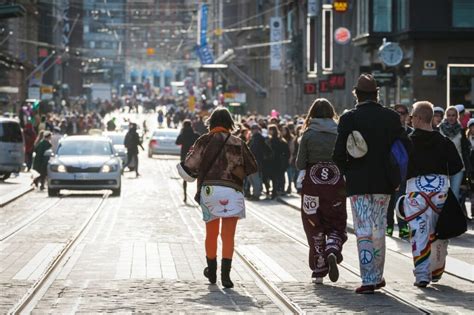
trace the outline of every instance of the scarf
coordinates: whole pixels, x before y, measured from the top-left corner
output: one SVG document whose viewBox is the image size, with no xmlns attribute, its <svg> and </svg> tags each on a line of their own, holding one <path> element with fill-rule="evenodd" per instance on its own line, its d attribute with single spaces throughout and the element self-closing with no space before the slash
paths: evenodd
<svg viewBox="0 0 474 315">
<path fill-rule="evenodd" d="M 230 131 L 226 128 L 219 126 L 217 127 L 216 127 L 211 130 L 210 131 L 211 135 L 212 134 L 220 132 L 229 133 Z"/>
<path fill-rule="evenodd" d="M 445 120 L 443 120 L 439 127 L 442 133 L 443 134 L 447 137 L 449 138 L 453 138 L 454 137 L 461 132 L 462 132 L 462 127 L 458 122 L 454 124 L 450 124 Z"/>
</svg>

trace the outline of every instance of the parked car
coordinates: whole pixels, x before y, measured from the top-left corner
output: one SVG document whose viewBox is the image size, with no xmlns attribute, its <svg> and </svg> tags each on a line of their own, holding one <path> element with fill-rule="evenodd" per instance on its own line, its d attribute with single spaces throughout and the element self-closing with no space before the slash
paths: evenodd
<svg viewBox="0 0 474 315">
<path fill-rule="evenodd" d="M 126 136 L 126 132 L 104 132 L 103 135 L 109 138 L 112 142 L 115 152 L 118 154 L 122 161 L 122 165 L 125 165 L 127 161 L 127 149 L 124 144 L 125 136 Z"/>
<path fill-rule="evenodd" d="M 148 147 L 148 157 L 152 157 L 155 154 L 161 154 L 180 155 L 181 146 L 175 144 L 177 138 L 179 134 L 179 129 L 159 129 L 155 131 L 150 139 Z"/>
<path fill-rule="evenodd" d="M 12 173 L 17 173 L 21 171 L 25 160 L 24 154 L 24 143 L 23 136 L 19 122 L 17 120 L 6 118 L 0 118 L 0 181 L 8 179 Z"/>
<path fill-rule="evenodd" d="M 52 156 L 48 164 L 48 196 L 58 196 L 61 189 L 80 190 L 94 190 L 111 189 L 113 196 L 119 196 L 121 192 L 121 161 L 114 149 L 111 141 L 108 137 L 102 136 L 72 136 L 61 139 L 56 152 Z"/>
</svg>

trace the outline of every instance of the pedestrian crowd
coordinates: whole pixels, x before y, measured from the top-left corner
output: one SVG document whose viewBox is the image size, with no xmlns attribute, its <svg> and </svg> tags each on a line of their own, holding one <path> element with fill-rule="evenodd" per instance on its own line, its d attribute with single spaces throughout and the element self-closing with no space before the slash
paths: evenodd
<svg viewBox="0 0 474 315">
<path fill-rule="evenodd" d="M 445 267 L 448 239 L 466 232 L 467 210 L 462 208 L 466 197 L 470 197 L 471 162 L 473 156 L 471 148 L 474 143 L 474 119 L 469 119 L 463 106 L 451 106 L 444 111 L 427 101 L 415 102 L 410 113 L 408 105 L 397 105 L 392 109 L 384 107 L 378 102 L 378 87 L 372 75 L 361 74 L 353 91 L 357 103 L 355 108 L 346 111 L 339 117 L 330 101 L 324 98 L 316 99 L 305 116 L 282 117 L 274 110 L 269 117 L 247 116 L 237 122 L 233 121 L 228 110 L 224 108 L 215 109 L 208 120 L 209 129 L 190 146 L 184 135 L 197 139 L 190 121 L 186 122 L 186 132 L 182 131 L 180 142 L 186 144 L 177 170 L 185 181 L 191 182 L 197 179 L 198 189 L 195 199 L 200 205 L 206 225 L 206 252 L 207 266 L 203 273 L 211 283 L 216 283 L 217 259 L 217 239 L 221 223 L 222 247 L 221 276 L 223 287 L 233 287 L 230 275 L 237 219 L 245 218 L 245 198 L 258 202 L 264 192 L 271 199 L 296 190 L 301 196 L 301 217 L 309 248 L 308 262 L 313 283 L 321 284 L 327 275 L 333 283 L 339 279 L 338 265 L 343 261 L 343 244 L 347 241 L 346 226 L 347 215 L 346 198 L 350 201 L 354 225 L 362 284 L 354 291 L 359 294 L 370 294 L 386 286 L 384 275 L 386 245 L 385 238 L 393 234 L 395 213 L 397 213 L 400 237 L 410 239 L 414 264 L 415 286 L 424 287 L 441 279 Z"/>
</svg>

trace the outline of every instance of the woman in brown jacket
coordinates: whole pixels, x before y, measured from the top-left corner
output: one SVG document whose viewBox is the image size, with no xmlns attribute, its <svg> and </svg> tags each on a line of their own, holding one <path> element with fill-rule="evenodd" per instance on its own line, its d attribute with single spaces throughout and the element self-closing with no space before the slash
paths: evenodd
<svg viewBox="0 0 474 315">
<path fill-rule="evenodd" d="M 203 219 L 206 223 L 206 239 L 205 243 L 207 266 L 204 270 L 204 275 L 208 278 L 210 283 L 216 283 L 217 257 L 217 241 L 219 233 L 219 227 L 222 220 L 221 240 L 223 245 L 222 252 L 221 277 L 222 285 L 227 288 L 232 288 L 233 284 L 230 278 L 230 272 L 234 247 L 234 237 L 238 218 L 245 218 L 245 207 L 243 189 L 243 182 L 245 177 L 257 171 L 256 160 L 243 140 L 230 134 L 234 127 L 234 123 L 228 110 L 224 108 L 216 108 L 208 120 L 210 132 L 200 137 L 191 149 L 184 162 L 177 167 L 185 180 L 191 180 L 186 174 L 198 179 L 198 192 L 195 199 L 200 203 L 203 215 Z"/>
</svg>

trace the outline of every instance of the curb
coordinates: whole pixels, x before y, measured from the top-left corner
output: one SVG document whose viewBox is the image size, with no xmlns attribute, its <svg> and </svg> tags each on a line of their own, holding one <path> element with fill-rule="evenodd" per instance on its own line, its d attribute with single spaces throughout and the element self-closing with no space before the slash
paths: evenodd
<svg viewBox="0 0 474 315">
<path fill-rule="evenodd" d="M 8 194 L 4 197 L 0 199 L 0 208 L 1 208 L 12 202 L 21 197 L 34 190 L 34 188 L 30 186 L 29 186 L 25 189 L 26 188 L 16 190 Z"/>
</svg>

